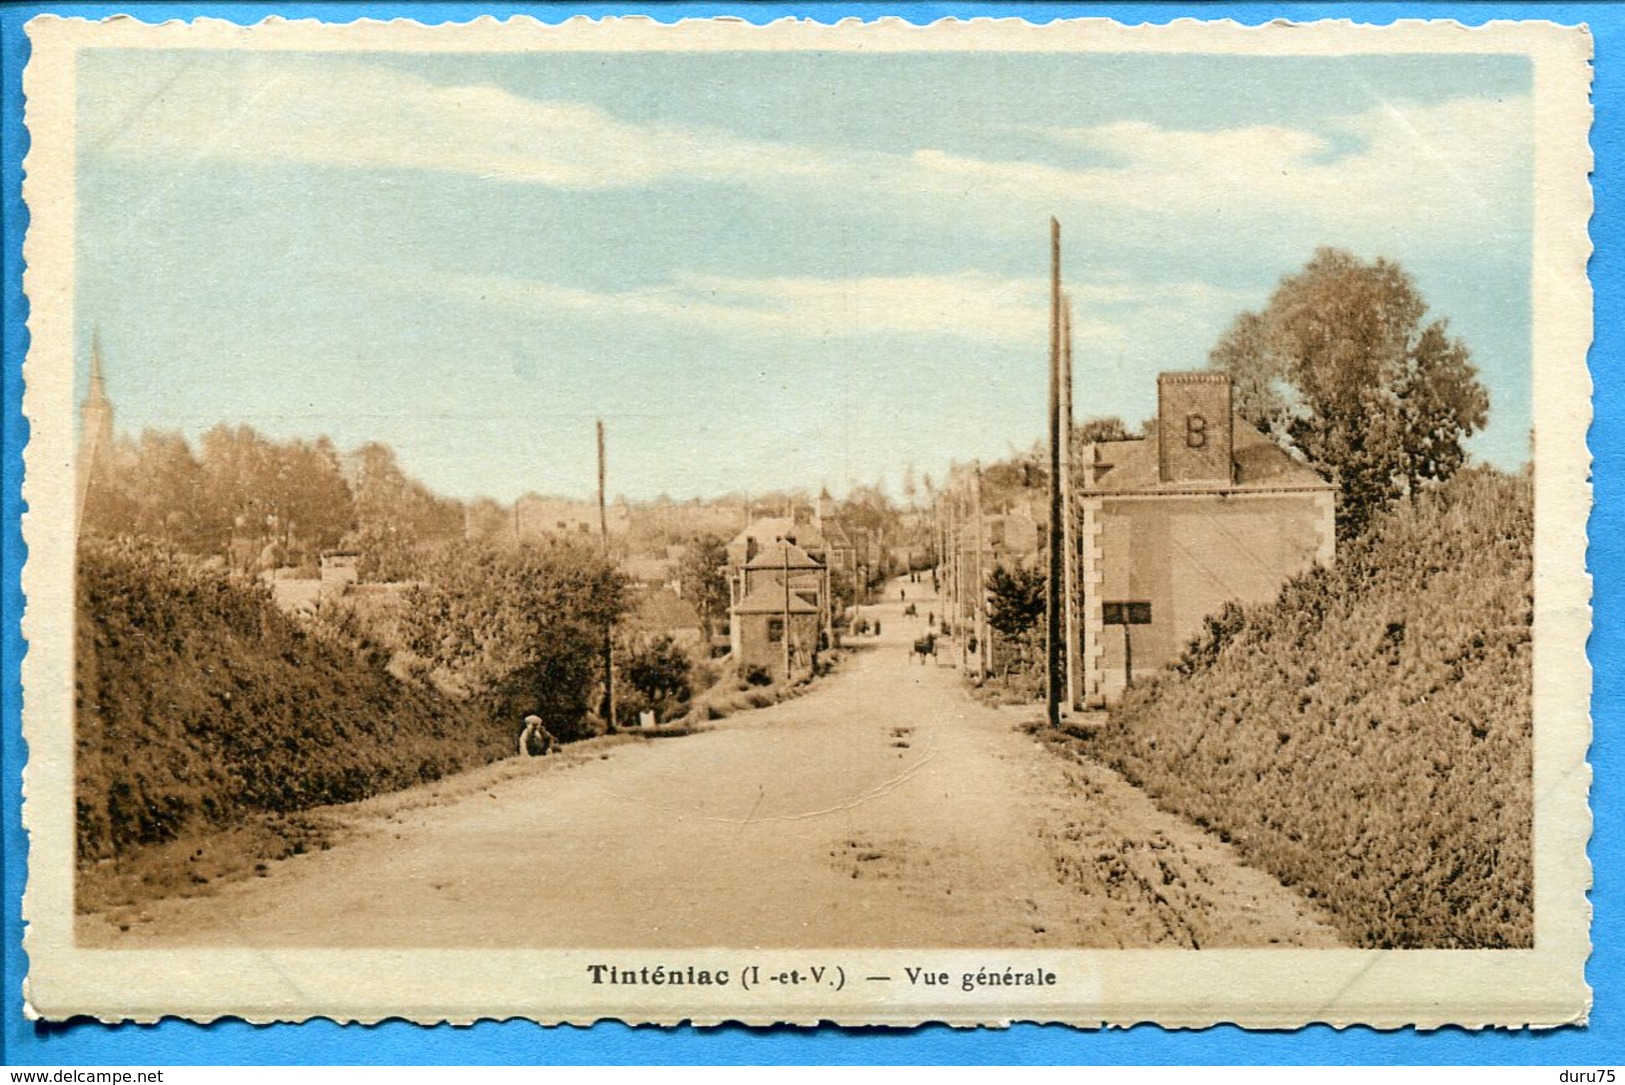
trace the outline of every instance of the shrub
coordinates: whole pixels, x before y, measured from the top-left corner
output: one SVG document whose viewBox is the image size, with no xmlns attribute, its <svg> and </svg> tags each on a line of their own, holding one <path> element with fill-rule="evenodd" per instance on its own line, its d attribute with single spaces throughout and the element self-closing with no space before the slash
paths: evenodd
<svg viewBox="0 0 1625 1085">
<path fill-rule="evenodd" d="M 1424 495 L 1381 516 L 1337 564 L 1290 582 L 1273 605 L 1229 609 L 1209 621 L 1172 673 L 1131 692 L 1085 745 L 1167 806 L 1226 837 L 1248 858 L 1320 904 L 1355 944 L 1368 947 L 1492 948 L 1532 946 L 1532 506 L 1529 479 L 1476 470 L 1462 472 L 1438 493 Z"/>
<path fill-rule="evenodd" d="M 439 685 L 486 701 L 498 717 L 516 720 L 529 713 L 539 714 L 553 734 L 566 742 L 596 733 L 601 722 L 593 718 L 603 694 L 602 656 L 604 632 L 627 610 L 624 577 L 595 547 L 572 544 L 501 546 L 471 542 L 445 548 L 424 561 L 423 582 L 408 590 L 400 617 L 401 639 L 412 653 L 426 662 Z"/>
<path fill-rule="evenodd" d="M 658 718 L 667 720 L 676 709 L 686 705 L 692 694 L 692 661 L 671 636 L 665 635 L 632 647 L 625 660 L 623 670 L 626 680 Z"/>
<path fill-rule="evenodd" d="M 309 628 L 275 608 L 266 588 L 147 544 L 84 541 L 78 557 L 76 639 L 76 791 L 78 860 L 83 863 L 170 840 L 195 829 L 219 828 L 259 813 L 283 814 L 394 790 L 504 756 L 511 751 L 513 728 L 459 703 L 390 677 L 375 646 L 347 639 L 343 624 L 316 622 Z"/>
</svg>

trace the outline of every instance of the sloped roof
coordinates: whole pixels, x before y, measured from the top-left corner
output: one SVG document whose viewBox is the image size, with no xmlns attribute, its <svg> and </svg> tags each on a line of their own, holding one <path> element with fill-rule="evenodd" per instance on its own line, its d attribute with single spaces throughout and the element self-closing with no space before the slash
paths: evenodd
<svg viewBox="0 0 1625 1085">
<path fill-rule="evenodd" d="M 1292 489 L 1333 489 L 1312 469 L 1299 461 L 1238 415 L 1234 418 L 1232 456 L 1235 471 L 1233 483 L 1195 482 L 1168 483 L 1161 480 L 1156 424 L 1152 423 L 1145 438 L 1095 443 L 1094 449 L 1097 473 L 1094 485 L 1082 487 L 1085 493 L 1173 493 Z"/>
<path fill-rule="evenodd" d="M 785 538 L 792 538 L 799 544 L 816 548 L 824 546 L 824 538 L 815 525 L 797 521 L 790 517 L 763 517 L 754 520 L 737 534 L 731 542 L 730 546 L 744 546 L 747 539 L 755 539 L 758 544 L 766 545 Z"/>
<path fill-rule="evenodd" d="M 844 527 L 837 521 L 826 517 L 823 522 L 822 529 L 826 542 L 831 549 L 851 548 L 853 544 Z"/>
<path fill-rule="evenodd" d="M 782 614 L 786 611 L 784 587 L 780 581 L 772 580 L 758 586 L 731 609 L 734 614 Z M 792 614 L 818 614 L 818 608 L 792 591 L 789 595 L 788 611 Z"/>
<path fill-rule="evenodd" d="M 702 625 L 699 616 L 693 605 L 666 588 L 637 592 L 635 606 L 627 619 L 632 628 L 648 631 L 663 631 L 698 628 Z"/>
<path fill-rule="evenodd" d="M 822 569 L 824 564 L 812 558 L 797 545 L 780 541 L 766 544 L 761 551 L 745 565 L 746 569 L 784 569 L 787 563 L 789 569 Z"/>
<path fill-rule="evenodd" d="M 675 562 L 668 558 L 645 556 L 626 557 L 621 563 L 623 571 L 635 580 L 653 582 L 662 582 L 672 579 L 675 574 Z"/>
</svg>

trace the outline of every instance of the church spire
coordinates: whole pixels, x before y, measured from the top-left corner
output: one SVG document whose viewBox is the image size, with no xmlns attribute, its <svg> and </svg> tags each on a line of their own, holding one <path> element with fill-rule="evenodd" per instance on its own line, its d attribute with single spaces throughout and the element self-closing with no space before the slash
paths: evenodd
<svg viewBox="0 0 1625 1085">
<path fill-rule="evenodd" d="M 99 332 L 95 332 L 92 339 L 91 354 L 91 368 L 88 392 L 81 408 L 81 421 L 77 462 L 77 481 L 79 516 L 83 518 L 85 503 L 94 473 L 112 452 L 113 440 L 113 407 L 106 394 Z"/>
<path fill-rule="evenodd" d="M 98 331 L 93 333 L 91 353 L 91 368 L 88 395 L 84 406 L 88 410 L 92 408 L 105 408 L 110 412 L 111 405 L 106 396 L 103 373 L 102 352 Z"/>
</svg>

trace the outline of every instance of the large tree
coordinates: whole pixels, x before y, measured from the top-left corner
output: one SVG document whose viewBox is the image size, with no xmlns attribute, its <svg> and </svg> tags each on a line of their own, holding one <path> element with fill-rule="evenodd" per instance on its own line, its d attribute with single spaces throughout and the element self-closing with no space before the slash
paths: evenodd
<svg viewBox="0 0 1625 1085">
<path fill-rule="evenodd" d="M 544 544 L 527 540 L 511 547 L 469 542 L 452 545 L 424 560 L 423 579 L 408 592 L 401 617 L 402 638 L 444 688 L 492 700 L 496 710 L 517 718 L 534 711 L 556 736 L 570 740 L 587 734 L 586 720 L 602 690 L 602 650 L 605 633 L 628 609 L 624 576 L 596 546 L 568 541 Z"/>
<path fill-rule="evenodd" d="M 678 579 L 682 596 L 695 608 L 707 637 L 714 635 L 727 618 L 730 600 L 726 569 L 728 559 L 725 542 L 714 534 L 703 534 L 691 538 L 686 544 L 678 566 Z"/>
<path fill-rule="evenodd" d="M 405 475 L 390 447 L 372 441 L 345 457 L 354 494 L 358 542 L 362 554 L 360 572 L 362 579 L 372 581 L 411 580 L 417 573 L 424 543 L 460 538 L 464 532 L 463 506 L 458 502 L 437 497 L 422 483 Z"/>
<path fill-rule="evenodd" d="M 1465 344 L 1450 336 L 1445 319 L 1428 319 L 1427 306 L 1410 276 L 1397 264 L 1381 258 L 1369 263 L 1346 251 L 1322 247 L 1300 273 L 1284 277 L 1262 312 L 1240 314 L 1210 354 L 1210 363 L 1235 377 L 1237 411 L 1296 451 L 1338 488 L 1338 529 L 1344 538 L 1360 535 L 1372 516 L 1396 499 L 1448 478 L 1465 460 L 1464 440 L 1486 423 L 1489 403 Z"/>
<path fill-rule="evenodd" d="M 1007 649 L 1004 655 L 1004 670 L 1007 676 L 1012 665 L 1025 669 L 1038 658 L 1040 623 L 1045 613 L 1047 594 L 1045 572 L 1036 568 L 1010 567 L 1000 564 L 993 569 L 987 580 L 987 622 L 1003 639 Z"/>
<path fill-rule="evenodd" d="M 316 549 L 332 546 L 354 525 L 353 499 L 340 469 L 338 454 L 328 438 L 274 442 L 249 427 L 220 425 L 204 433 L 201 444 L 201 474 L 195 489 L 211 520 L 228 532 L 244 539 L 273 541 L 286 548 L 297 542 Z"/>
<path fill-rule="evenodd" d="M 687 704 L 692 694 L 692 660 L 670 635 L 663 635 L 649 640 L 633 643 L 625 653 L 621 673 L 640 701 L 654 711 L 660 721 L 668 720 Z"/>
<path fill-rule="evenodd" d="M 988 623 L 998 632 L 1010 638 L 1018 638 L 1036 628 L 1045 611 L 1046 599 L 1045 575 L 1041 570 L 1007 566 L 1000 564 L 993 569 L 988 578 L 987 591 Z"/>
</svg>

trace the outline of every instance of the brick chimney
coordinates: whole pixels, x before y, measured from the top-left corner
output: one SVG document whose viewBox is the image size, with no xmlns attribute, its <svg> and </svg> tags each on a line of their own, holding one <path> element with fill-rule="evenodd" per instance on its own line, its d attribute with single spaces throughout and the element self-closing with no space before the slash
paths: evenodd
<svg viewBox="0 0 1625 1085">
<path fill-rule="evenodd" d="M 1233 483 L 1233 421 L 1231 380 L 1227 374 L 1209 371 L 1158 374 L 1158 431 L 1160 478 L 1163 483 Z"/>
</svg>

